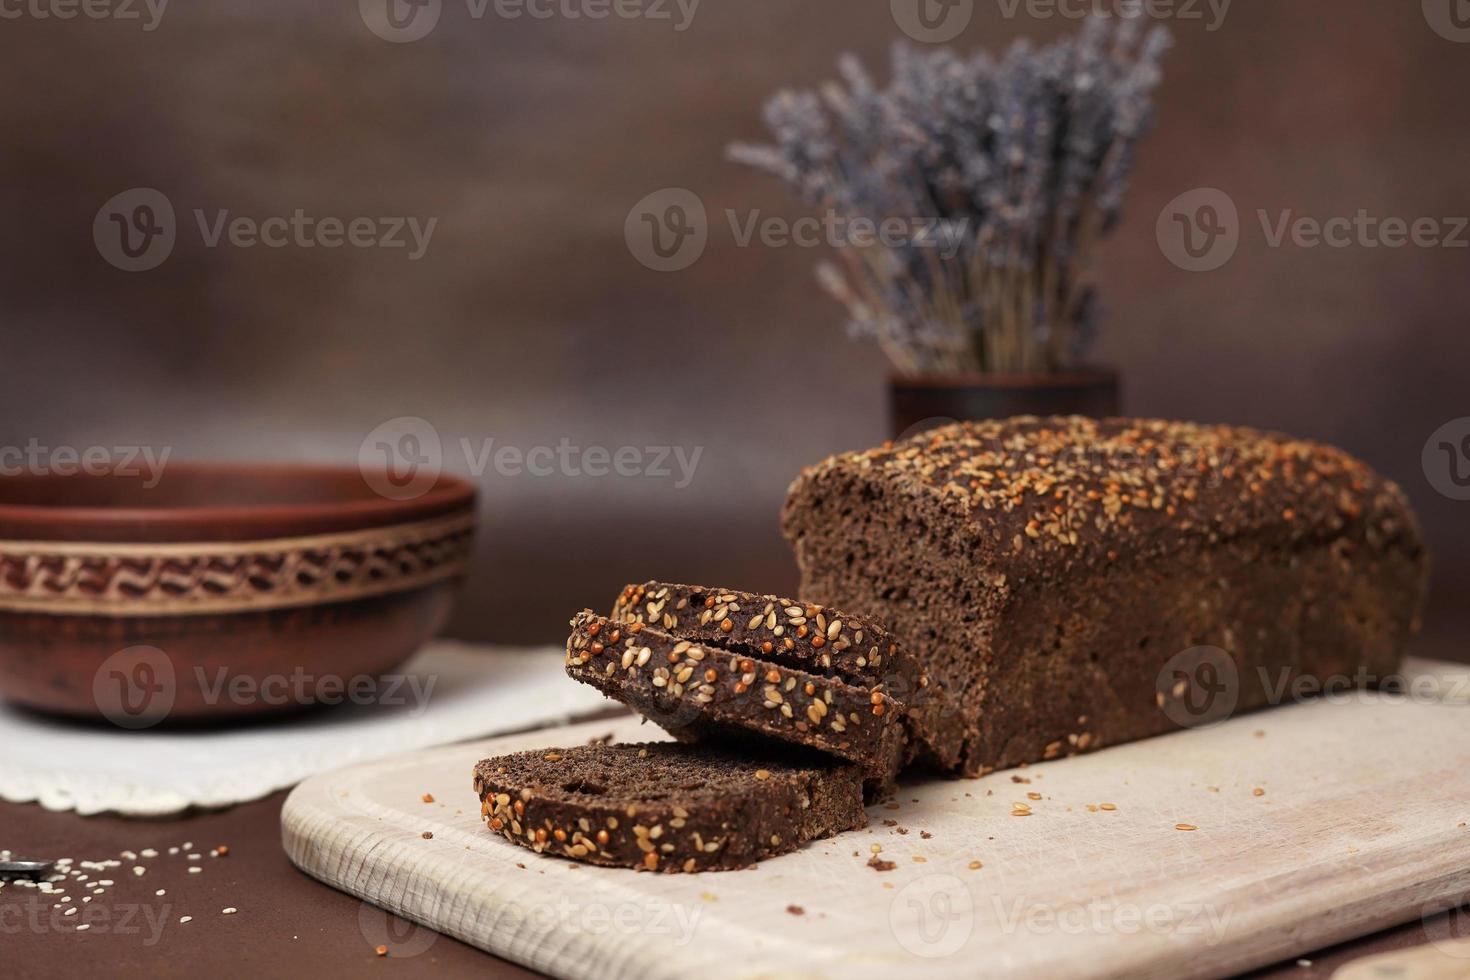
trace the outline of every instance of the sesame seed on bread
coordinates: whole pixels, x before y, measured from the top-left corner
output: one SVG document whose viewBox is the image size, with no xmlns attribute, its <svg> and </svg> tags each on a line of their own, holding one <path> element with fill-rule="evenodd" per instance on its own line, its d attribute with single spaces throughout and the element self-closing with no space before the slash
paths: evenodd
<svg viewBox="0 0 1470 980">
<path fill-rule="evenodd" d="M 865 825 L 860 771 L 854 766 L 791 750 L 774 756 L 671 743 L 600 745 L 524 752 L 483 760 L 475 767 L 473 783 L 487 827 L 520 845 L 539 852 L 591 863 L 653 871 L 689 872 L 739 869 L 796 848 L 808 841 Z"/>
<path fill-rule="evenodd" d="M 835 677 L 862 687 L 878 687 L 903 705 L 904 721 L 914 741 L 915 751 L 926 765 L 948 770 L 957 762 L 960 745 L 958 710 L 940 687 L 932 684 L 921 660 L 911 655 L 882 625 L 872 619 L 811 602 L 737 590 L 652 581 L 624 587 L 610 617 L 621 624 L 639 623 L 658 628 L 684 639 L 826 677 Z"/>
<path fill-rule="evenodd" d="M 1337 448 L 1261 430 L 1154 420 L 1022 417 L 951 425 L 866 451 L 838 454 L 804 471 L 792 485 L 782 516 L 783 531 L 796 553 L 803 597 L 876 617 L 960 706 L 965 747 L 961 770 L 972 774 L 1083 751 L 1176 729 L 1189 721 L 1173 702 L 1198 702 L 1207 692 L 1171 676 L 1178 657 L 1203 647 L 1221 651 L 1229 713 L 1266 706 L 1275 692 L 1298 677 L 1388 678 L 1396 669 L 1423 602 L 1427 561 L 1416 520 L 1400 488 Z"/>
<path fill-rule="evenodd" d="M 862 764 L 876 787 L 886 786 L 904 762 L 907 734 L 902 722 L 904 707 L 877 684 L 862 686 L 687 639 L 638 622 L 619 623 L 585 610 L 573 619 L 565 659 L 567 674 L 629 705 L 677 737 L 698 740 L 722 737 L 748 744 L 751 735 L 817 749 L 844 760 Z"/>
</svg>

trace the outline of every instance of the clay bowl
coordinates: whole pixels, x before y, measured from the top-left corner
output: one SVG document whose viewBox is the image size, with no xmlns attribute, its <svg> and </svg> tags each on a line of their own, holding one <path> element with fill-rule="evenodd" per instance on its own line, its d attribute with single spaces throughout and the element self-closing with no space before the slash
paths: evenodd
<svg viewBox="0 0 1470 980">
<path fill-rule="evenodd" d="M 443 475 L 400 501 L 375 492 L 358 468 L 169 463 L 152 487 L 148 476 L 110 473 L 0 477 L 0 697 L 44 711 L 103 719 L 126 728 L 207 721 L 373 697 L 376 680 L 406 659 L 441 627 L 469 558 L 475 519 L 475 490 L 465 482 Z"/>
</svg>

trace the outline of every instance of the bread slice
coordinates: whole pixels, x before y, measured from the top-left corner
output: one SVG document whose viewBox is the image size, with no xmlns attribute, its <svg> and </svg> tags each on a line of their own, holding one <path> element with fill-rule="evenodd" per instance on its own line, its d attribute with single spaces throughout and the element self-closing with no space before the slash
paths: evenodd
<svg viewBox="0 0 1470 980">
<path fill-rule="evenodd" d="M 885 790 L 906 760 L 907 736 L 902 720 L 903 706 L 877 686 L 864 687 L 684 639 L 641 623 L 622 624 L 585 610 L 574 618 L 566 652 L 566 669 L 569 675 L 634 708 L 675 736 L 686 741 L 726 741 L 762 751 L 762 741 L 749 735 L 819 750 L 862 766 L 874 790 Z"/>
<path fill-rule="evenodd" d="M 655 581 L 626 586 L 615 603 L 611 618 L 621 624 L 641 623 L 684 639 L 825 677 L 835 677 L 867 689 L 877 686 L 902 705 L 904 722 L 924 763 L 947 770 L 957 764 L 962 738 L 962 717 L 955 702 L 936 684 L 932 684 L 925 668 L 882 625 L 869 618 L 808 602 L 764 594 Z"/>
<path fill-rule="evenodd" d="M 1382 679 L 1395 673 L 1424 599 L 1427 560 L 1414 516 L 1399 488 L 1347 454 L 1327 446 L 1249 429 L 1147 420 L 1025 417 L 948 426 L 869 451 L 835 456 L 803 472 L 792 485 L 781 523 L 798 559 L 802 595 L 880 618 L 962 707 L 965 748 L 961 769 L 972 774 L 1087 750 L 1176 729 L 1203 707 L 1214 717 L 1263 706 L 1298 678 Z"/>
<path fill-rule="evenodd" d="M 489 828 L 534 851 L 602 865 L 666 872 L 689 872 L 740 869 L 766 858 L 794 850 L 807 841 L 866 825 L 859 768 L 797 751 L 774 757 L 673 743 L 650 743 L 537 750 L 483 760 L 474 768 L 474 786 Z"/>
</svg>

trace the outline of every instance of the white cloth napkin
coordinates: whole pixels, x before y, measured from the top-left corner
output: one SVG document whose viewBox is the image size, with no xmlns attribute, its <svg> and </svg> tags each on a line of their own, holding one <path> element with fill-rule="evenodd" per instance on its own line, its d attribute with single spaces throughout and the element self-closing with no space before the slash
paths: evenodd
<svg viewBox="0 0 1470 980">
<path fill-rule="evenodd" d="M 425 697 L 404 697 L 401 704 L 342 705 L 236 728 L 173 732 L 163 729 L 133 731 L 55 720 L 0 704 L 0 797 L 13 802 L 38 802 L 49 810 L 153 816 L 175 813 L 193 806 L 224 807 L 260 798 L 315 773 L 408 750 L 561 722 L 609 706 L 602 694 L 565 676 L 560 649 L 512 650 L 438 641 L 421 651 L 398 672 L 434 684 Z"/>
</svg>

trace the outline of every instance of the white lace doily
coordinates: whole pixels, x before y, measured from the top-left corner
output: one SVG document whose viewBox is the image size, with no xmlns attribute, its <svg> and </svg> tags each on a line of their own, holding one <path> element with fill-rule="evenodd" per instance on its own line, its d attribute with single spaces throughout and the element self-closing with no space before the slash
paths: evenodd
<svg viewBox="0 0 1470 980">
<path fill-rule="evenodd" d="M 145 816 L 172 814 L 192 806 L 223 807 L 260 798 L 318 772 L 418 748 L 554 723 L 606 707 L 610 702 L 593 689 L 572 681 L 564 674 L 561 649 L 511 650 L 439 641 L 419 652 L 399 673 L 434 680 L 427 697 L 405 698 L 399 706 L 346 704 L 237 729 L 174 731 L 155 729 L 134 732 L 53 720 L 0 705 L 0 797 L 13 802 L 38 802 L 46 809 Z"/>
</svg>

